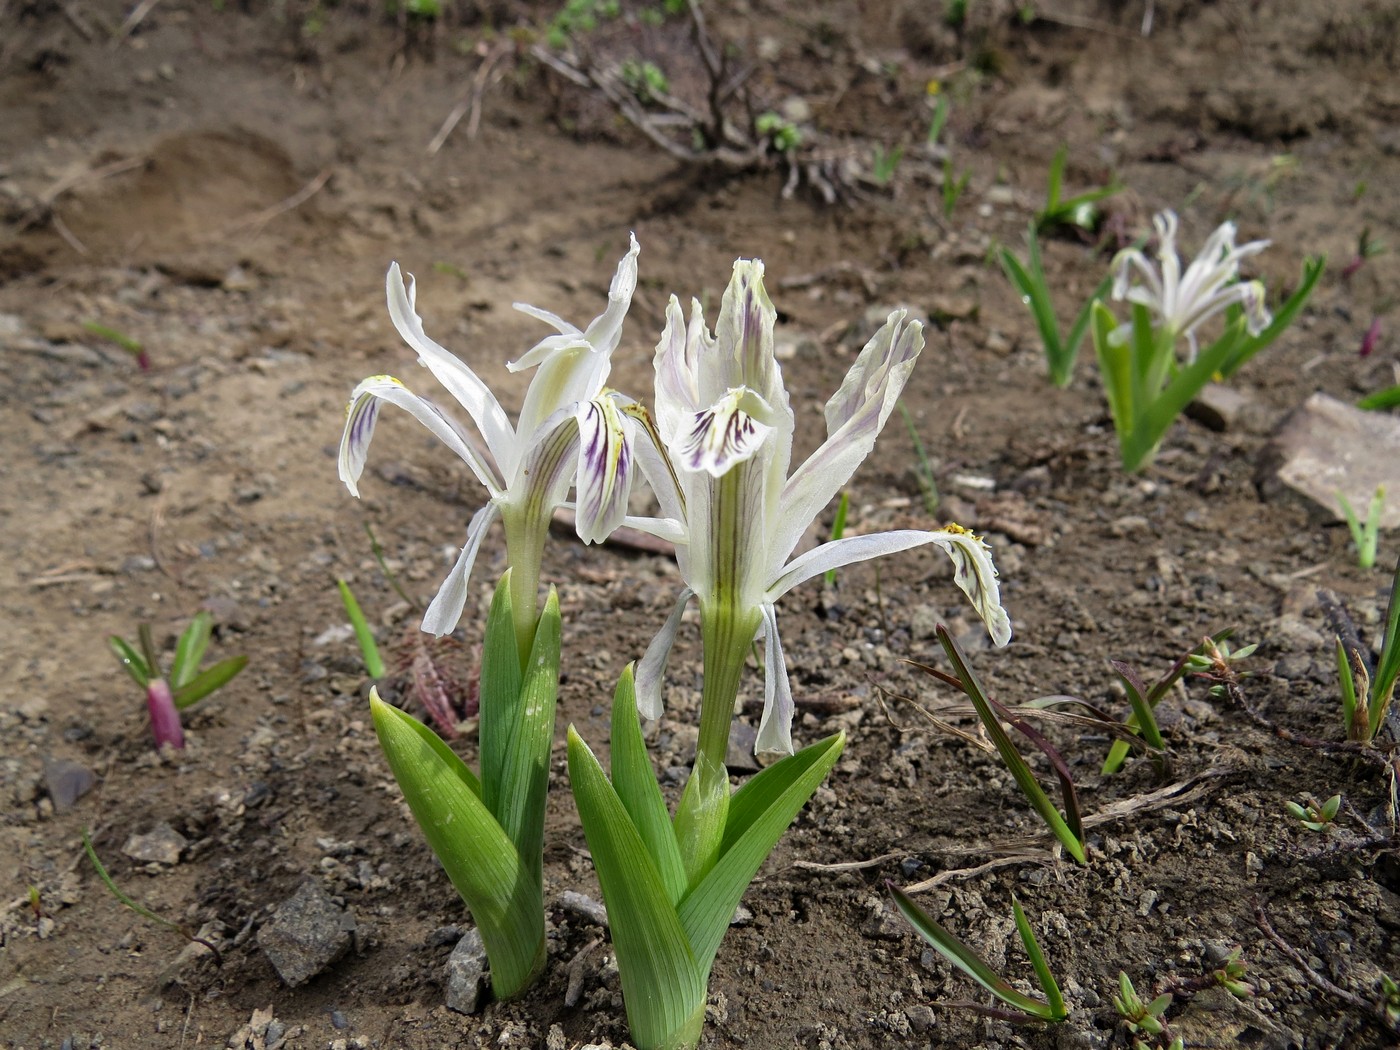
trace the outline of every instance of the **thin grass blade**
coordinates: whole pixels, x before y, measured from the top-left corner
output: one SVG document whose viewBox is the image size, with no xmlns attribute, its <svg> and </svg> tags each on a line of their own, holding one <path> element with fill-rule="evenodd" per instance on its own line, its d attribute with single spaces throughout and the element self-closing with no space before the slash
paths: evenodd
<svg viewBox="0 0 1400 1050">
<path fill-rule="evenodd" d="M 345 610 L 355 634 L 362 656 L 368 676 L 376 680 L 384 677 L 386 669 L 371 629 L 362 610 L 345 579 L 337 579 L 337 585 Z"/>
<path fill-rule="evenodd" d="M 113 635 L 108 638 L 109 646 L 130 677 L 143 689 L 147 687 L 151 677 L 150 669 L 139 653 L 127 642 L 118 636 Z"/>
<path fill-rule="evenodd" d="M 1042 990 L 1046 995 L 1052 1020 L 1059 1021 L 1069 1016 L 1061 992 L 1050 970 L 1033 931 L 1017 898 L 1013 895 L 1012 899 L 1014 918 L 1017 929 L 1031 962 Z"/>
<path fill-rule="evenodd" d="M 198 674 L 179 689 L 173 690 L 172 696 L 175 707 L 182 710 L 192 706 L 227 684 L 243 670 L 249 660 L 245 654 L 223 660 Z"/>
</svg>

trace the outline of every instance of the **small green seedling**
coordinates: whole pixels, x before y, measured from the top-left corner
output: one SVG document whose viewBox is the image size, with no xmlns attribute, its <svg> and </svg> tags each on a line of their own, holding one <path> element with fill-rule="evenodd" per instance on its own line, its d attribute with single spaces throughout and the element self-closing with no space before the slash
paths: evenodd
<svg viewBox="0 0 1400 1050">
<path fill-rule="evenodd" d="M 1398 558 L 1386 613 L 1379 658 L 1374 675 L 1370 672 L 1367 660 L 1358 646 L 1345 644 L 1339 634 L 1336 640 L 1336 656 L 1347 739 L 1354 742 L 1371 742 L 1384 722 L 1392 701 L 1400 671 L 1400 560 Z"/>
<path fill-rule="evenodd" d="M 1400 407 L 1400 385 L 1395 385 L 1372 394 L 1358 402 L 1358 407 L 1364 410 L 1374 411 L 1397 407 Z"/>
<path fill-rule="evenodd" d="M 354 632 L 361 651 L 367 674 L 375 680 L 385 677 L 386 669 L 372 631 L 364 615 L 347 582 L 343 579 L 337 579 L 337 585 L 342 602 Z"/>
<path fill-rule="evenodd" d="M 1050 379 L 1059 388 L 1067 387 L 1071 380 L 1079 348 L 1089 329 L 1094 303 L 1107 295 L 1112 285 L 1112 275 L 1106 276 L 1079 310 L 1067 334 L 1063 338 L 1042 263 L 1035 223 L 1027 231 L 1028 255 L 1025 263 L 1004 246 L 998 248 L 997 254 L 1004 271 L 1035 319 L 1045 353 Z"/>
<path fill-rule="evenodd" d="M 1243 979 L 1247 966 L 1240 958 L 1242 951 L 1241 946 L 1236 946 L 1229 954 L 1222 965 L 1211 974 L 1214 981 L 1237 999 L 1246 999 L 1254 996 L 1254 988 Z M 1329 802 L 1338 802 L 1341 796 L 1337 796 Z"/>
<path fill-rule="evenodd" d="M 1068 154 L 1068 145 L 1062 145 L 1054 155 L 1047 175 L 1047 194 L 1045 207 L 1035 216 L 1034 225 L 1037 232 L 1049 231 L 1061 226 L 1070 226 L 1091 232 L 1098 227 L 1101 215 L 1097 202 L 1119 193 L 1124 187 L 1112 178 L 1107 186 L 1098 187 L 1068 198 L 1062 198 L 1063 176 Z"/>
<path fill-rule="evenodd" d="M 911 414 L 901 400 L 898 407 L 909 434 L 916 455 L 915 472 L 926 513 L 931 515 L 935 513 L 941 500 L 928 454 L 915 425 Z"/>
<path fill-rule="evenodd" d="M 1087 863 L 1084 833 L 1070 767 L 1042 734 L 1004 705 L 989 696 L 967 662 L 966 657 L 944 625 L 938 624 L 935 633 L 956 673 L 952 674 L 918 663 L 912 665 L 939 680 L 963 691 L 971 702 L 987 734 L 1024 795 L 1067 852 L 1080 864 Z M 1003 727 L 1002 722 L 1008 723 L 1042 752 L 1052 765 L 1060 782 L 1064 811 L 1063 816 L 1038 783 L 1034 774 Z"/>
<path fill-rule="evenodd" d="M 844 535 L 849 503 L 849 497 L 847 491 L 842 491 L 833 520 L 829 540 L 834 541 L 841 539 Z M 834 586 L 836 579 L 836 569 L 830 569 L 824 575 L 824 581 L 827 586 Z"/>
<path fill-rule="evenodd" d="M 1382 999 L 1381 1010 L 1389 1023 L 1393 1026 L 1400 1026 L 1400 984 L 1386 974 L 1381 974 L 1381 985 Z"/>
<path fill-rule="evenodd" d="M 927 134 L 927 141 L 930 146 L 936 146 L 941 137 L 950 115 L 951 107 L 946 95 L 940 95 L 930 122 Z"/>
<path fill-rule="evenodd" d="M 1320 803 L 1310 795 L 1305 795 L 1303 804 L 1286 800 L 1285 806 L 1289 813 L 1301 823 L 1303 827 L 1315 832 L 1325 831 L 1332 826 L 1339 810 L 1342 798 L 1341 794 L 1337 794 Z"/>
<path fill-rule="evenodd" d="M 1359 567 L 1367 571 L 1375 566 L 1380 528 L 1380 520 L 1384 507 L 1386 494 L 1384 486 L 1378 486 L 1373 495 L 1364 522 L 1358 515 L 1345 495 L 1338 490 L 1336 497 L 1347 523 L 1356 552 Z"/>
<path fill-rule="evenodd" d="M 87 321 L 82 323 L 84 329 L 117 345 L 134 357 L 141 372 L 150 371 L 151 363 L 148 353 L 139 341 L 115 329 L 94 321 Z"/>
<path fill-rule="evenodd" d="M 1135 1035 L 1140 1032 L 1150 1035 L 1161 1035 L 1166 1027 L 1162 1017 L 1173 1002 L 1171 993 L 1165 993 L 1145 1004 L 1138 994 L 1131 980 L 1125 972 L 1119 971 L 1119 993 L 1113 996 L 1113 1004 L 1130 1032 Z"/>
<path fill-rule="evenodd" d="M 1039 985 L 1045 996 L 1045 1001 L 1021 994 L 986 964 L 973 950 L 938 923 L 906 894 L 892 883 L 886 883 L 900 911 L 924 940 L 949 962 L 1011 1008 L 1009 1012 L 968 1004 L 979 1011 L 1019 1023 L 1064 1021 L 1068 1016 L 1068 1010 L 1030 925 L 1018 901 L 1013 896 L 1012 903 L 1016 927 L 1032 964 Z"/>
<path fill-rule="evenodd" d="M 161 917 L 151 910 L 135 901 L 119 888 L 100 859 L 92 843 L 88 829 L 84 828 L 82 832 L 82 843 L 87 856 L 102 882 L 121 904 L 150 921 L 179 933 L 189 941 L 203 946 L 211 953 L 217 965 L 222 965 L 222 957 L 216 946 L 183 925 Z"/>
<path fill-rule="evenodd" d="M 886 186 L 891 182 L 903 157 L 904 151 L 903 146 L 896 145 L 888 149 L 882 144 L 878 144 L 873 148 L 871 166 L 871 178 L 878 186 Z"/>
<path fill-rule="evenodd" d="M 951 218 L 958 201 L 966 189 L 970 181 L 971 173 L 967 171 L 955 175 L 951 158 L 945 158 L 942 175 L 942 202 L 943 214 L 945 218 Z"/>
<path fill-rule="evenodd" d="M 781 154 L 792 154 L 802 142 L 802 132 L 792 123 L 773 111 L 767 111 L 757 117 L 754 124 L 755 132 L 761 137 L 768 139 L 774 149 Z"/>
<path fill-rule="evenodd" d="M 109 645 L 130 676 L 146 691 L 148 711 L 157 748 L 167 744 L 177 749 L 184 748 L 184 736 L 179 712 L 201 701 L 231 681 L 246 665 L 247 657 L 242 655 L 223 660 L 202 671 L 200 666 L 211 636 L 213 622 L 211 614 L 202 611 L 196 615 L 179 638 L 169 677 L 163 675 L 149 624 L 140 624 L 138 632 L 140 651 L 118 636 L 109 636 Z"/>
<path fill-rule="evenodd" d="M 1366 263 L 1370 259 L 1384 253 L 1386 249 L 1384 243 L 1372 237 L 1370 227 L 1365 227 L 1361 232 L 1354 255 L 1340 273 L 1343 280 L 1348 280 L 1358 272 Z"/>
</svg>

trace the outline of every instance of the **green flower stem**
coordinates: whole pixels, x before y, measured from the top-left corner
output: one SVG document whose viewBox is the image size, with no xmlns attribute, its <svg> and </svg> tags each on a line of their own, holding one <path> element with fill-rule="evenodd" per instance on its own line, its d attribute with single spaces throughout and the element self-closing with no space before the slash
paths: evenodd
<svg viewBox="0 0 1400 1050">
<path fill-rule="evenodd" d="M 704 674 L 699 735 L 696 760 L 675 816 L 675 828 L 688 885 L 695 886 L 710 870 L 718 858 L 726 824 L 730 794 L 726 760 L 730 732 L 741 674 L 753 639 L 761 621 L 761 611 L 737 609 L 737 603 L 713 604 L 701 603 L 701 621 Z"/>
</svg>

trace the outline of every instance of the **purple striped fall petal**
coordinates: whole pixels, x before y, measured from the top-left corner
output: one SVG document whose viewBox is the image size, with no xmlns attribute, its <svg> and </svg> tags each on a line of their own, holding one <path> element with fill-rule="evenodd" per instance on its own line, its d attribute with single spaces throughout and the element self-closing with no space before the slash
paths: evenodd
<svg viewBox="0 0 1400 1050">
<path fill-rule="evenodd" d="M 995 569 L 985 543 L 957 525 L 936 531 L 908 530 L 838 539 L 792 560 L 797 541 L 867 457 L 894 408 L 924 344 L 921 326 L 896 310 L 865 347 L 826 407 L 827 440 L 789 477 L 795 421 L 772 344 L 776 313 L 763 289 L 763 263 L 740 260 L 723 298 L 715 333 L 711 334 L 696 303 L 688 325 L 674 296 L 656 355 L 656 434 L 667 466 L 643 465 L 667 517 L 652 522 L 653 532 L 679 529 L 678 562 L 687 589 L 636 668 L 637 707 L 646 718 L 659 717 L 665 667 L 689 599 L 698 599 L 704 636 L 726 639 L 739 663 L 757 631 L 765 646 L 765 703 L 756 750 L 792 753 L 793 701 L 777 626 L 775 603 L 790 589 L 833 568 L 929 544 L 940 546 L 954 562 L 955 578 L 999 646 L 1010 640 L 1010 623 L 1000 603 Z"/>
<path fill-rule="evenodd" d="M 499 516 L 505 527 L 508 560 L 513 567 L 512 590 L 521 624 L 534 621 L 541 547 L 554 509 L 565 502 L 572 486 L 578 489 L 577 531 L 584 542 L 600 542 L 623 521 L 634 473 L 631 446 L 636 425 L 619 411 L 620 396 L 604 388 L 637 279 L 638 244 L 634 236 L 611 281 L 607 308 L 583 330 L 549 312 L 518 304 L 520 310 L 553 326 L 558 334 L 546 338 L 509 366 L 514 370 L 536 368 L 514 426 L 493 393 L 467 365 L 429 337 L 416 310 L 416 285 L 411 276 L 405 281 L 396 262 L 385 277 L 390 316 L 398 333 L 471 418 L 475 435 L 393 376 L 373 376 L 358 385 L 351 398 L 339 453 L 339 477 L 356 496 L 382 401 L 394 404 L 410 413 L 462 459 L 487 491 L 490 503 L 472 518 L 463 550 L 425 616 L 424 629 L 440 636 L 453 630 L 466 604 L 471 568 L 488 526 Z"/>
</svg>

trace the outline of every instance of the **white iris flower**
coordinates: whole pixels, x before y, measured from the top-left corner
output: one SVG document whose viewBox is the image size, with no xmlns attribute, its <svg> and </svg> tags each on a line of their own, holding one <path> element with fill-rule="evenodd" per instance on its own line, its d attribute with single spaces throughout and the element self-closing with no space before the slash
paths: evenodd
<svg viewBox="0 0 1400 1050">
<path fill-rule="evenodd" d="M 472 565 L 488 527 L 499 516 L 505 529 L 516 629 L 533 633 L 542 546 L 554 509 L 565 502 L 571 484 L 577 487 L 577 533 L 586 542 L 600 542 L 624 519 L 634 470 L 632 446 L 636 423 L 621 411 L 620 397 L 604 388 L 636 284 L 638 244 L 634 236 L 610 283 L 607 309 L 582 330 L 551 313 L 517 302 L 515 308 L 553 326 L 558 334 L 547 337 L 508 367 L 513 371 L 536 367 L 514 427 L 492 392 L 467 365 L 427 336 L 415 308 L 416 288 L 411 274 L 406 286 L 396 262 L 389 269 L 386 282 L 390 315 L 397 330 L 435 377 L 468 413 L 485 446 L 484 452 L 461 426 L 397 379 L 383 374 L 363 380 L 353 392 L 339 452 L 339 475 L 357 498 L 358 484 L 382 401 L 407 410 L 464 460 L 489 494 L 489 502 L 471 518 L 463 550 L 424 616 L 423 629 L 438 636 L 452 631 L 463 613 Z"/>
<path fill-rule="evenodd" d="M 792 697 L 776 623 L 775 602 L 794 587 L 831 569 L 927 544 L 938 545 L 954 560 L 956 581 L 977 610 L 998 646 L 1010 640 L 1010 621 L 1001 606 L 995 570 L 984 542 L 956 525 L 940 531 L 906 530 L 837 539 L 793 559 L 799 539 L 868 455 L 895 406 L 924 343 L 921 325 L 896 310 L 868 343 L 825 408 L 828 439 L 789 477 L 795 420 L 774 352 L 775 311 L 763 287 L 763 263 L 739 260 L 723 298 L 716 333 L 710 333 L 696 301 L 688 327 L 675 296 L 669 302 L 666 327 L 656 353 L 656 425 L 668 463 L 658 463 L 646 440 L 636 444 L 666 519 L 655 526 L 677 541 L 677 558 L 686 589 L 637 669 L 638 706 L 646 718 L 660 717 L 662 675 L 688 600 L 698 598 L 706 655 L 706 694 L 714 671 L 736 680 L 751 641 L 761 633 L 766 647 L 765 703 L 756 750 L 791 753 Z"/>
<path fill-rule="evenodd" d="M 1185 335 L 1190 345 L 1190 360 L 1194 360 L 1198 348 L 1195 331 L 1203 322 L 1237 303 L 1244 311 L 1248 333 L 1256 336 L 1272 321 L 1264 302 L 1265 289 L 1260 281 L 1238 281 L 1240 260 L 1264 250 L 1270 243 L 1267 239 L 1235 246 L 1236 226 L 1227 220 L 1216 229 L 1183 274 L 1176 246 L 1178 219 L 1173 211 L 1165 210 L 1152 218 L 1158 236 L 1157 266 L 1137 247 L 1118 252 L 1113 265 L 1117 270 L 1112 291 L 1113 298 L 1143 305 L 1155 315 L 1157 324 L 1173 333 L 1172 339 Z M 1112 334 L 1116 344 L 1128 338 L 1131 326 L 1124 326 Z M 1135 271 L 1142 284 L 1130 284 Z"/>
</svg>

